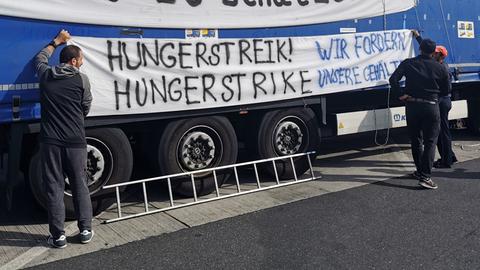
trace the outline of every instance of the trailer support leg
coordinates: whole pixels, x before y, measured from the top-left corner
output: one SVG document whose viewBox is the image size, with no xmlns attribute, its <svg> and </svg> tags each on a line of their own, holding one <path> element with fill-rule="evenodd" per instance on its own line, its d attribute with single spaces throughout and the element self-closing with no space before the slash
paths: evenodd
<svg viewBox="0 0 480 270">
<path fill-rule="evenodd" d="M 325 97 L 321 97 L 320 99 L 321 103 L 321 120 L 323 125 L 327 125 L 327 110 L 326 105 L 327 107 L 327 101 Z"/>
</svg>

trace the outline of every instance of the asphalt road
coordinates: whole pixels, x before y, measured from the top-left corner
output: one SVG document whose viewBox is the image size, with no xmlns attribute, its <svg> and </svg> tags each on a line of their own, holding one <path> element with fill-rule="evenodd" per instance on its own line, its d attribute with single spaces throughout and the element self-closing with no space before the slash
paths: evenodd
<svg viewBox="0 0 480 270">
<path fill-rule="evenodd" d="M 34 269 L 255 269 L 480 269 L 480 158 L 457 165 L 453 168 L 434 171 L 434 179 L 440 185 L 438 190 L 425 190 L 417 186 L 417 181 L 405 178 L 393 179 L 305 200 L 159 236 L 113 248 L 39 266 Z"/>
</svg>

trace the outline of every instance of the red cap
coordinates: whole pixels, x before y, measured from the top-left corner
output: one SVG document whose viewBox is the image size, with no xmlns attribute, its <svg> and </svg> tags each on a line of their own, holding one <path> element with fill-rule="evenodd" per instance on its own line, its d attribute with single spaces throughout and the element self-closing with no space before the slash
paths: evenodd
<svg viewBox="0 0 480 270">
<path fill-rule="evenodd" d="M 446 48 L 443 46 L 440 45 L 436 46 L 435 52 L 440 53 L 445 57 L 449 56 L 448 55 L 448 52 Z"/>
</svg>

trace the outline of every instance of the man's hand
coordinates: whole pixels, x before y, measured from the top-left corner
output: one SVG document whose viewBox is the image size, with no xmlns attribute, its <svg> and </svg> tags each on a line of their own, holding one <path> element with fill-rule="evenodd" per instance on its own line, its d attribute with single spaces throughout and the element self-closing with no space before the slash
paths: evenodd
<svg viewBox="0 0 480 270">
<path fill-rule="evenodd" d="M 405 94 L 401 96 L 400 95 L 399 100 L 404 101 L 406 101 L 412 97 L 406 94 Z"/>
<path fill-rule="evenodd" d="M 57 34 L 57 35 L 54 40 L 55 44 L 58 46 L 65 44 L 71 38 L 70 34 L 67 30 L 63 29 Z"/>
<path fill-rule="evenodd" d="M 416 38 L 420 36 L 420 32 L 419 34 L 418 30 L 414 30 L 416 29 L 410 31 L 412 32 L 414 38 Z"/>
</svg>

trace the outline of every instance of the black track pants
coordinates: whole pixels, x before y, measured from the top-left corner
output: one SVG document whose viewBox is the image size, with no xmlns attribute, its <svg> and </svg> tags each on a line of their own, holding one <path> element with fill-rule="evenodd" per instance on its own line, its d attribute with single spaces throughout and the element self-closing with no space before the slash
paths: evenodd
<svg viewBox="0 0 480 270">
<path fill-rule="evenodd" d="M 444 165 L 452 165 L 453 161 L 456 160 L 455 154 L 453 153 L 452 146 L 452 141 L 449 124 L 448 116 L 449 110 L 450 112 L 452 106 L 450 97 L 441 97 L 439 100 L 439 104 L 441 125 L 437 145 L 441 160 Z"/>
<path fill-rule="evenodd" d="M 65 233 L 64 228 L 65 215 L 64 194 L 66 178 L 67 176 L 69 185 L 67 189 L 72 195 L 79 230 L 91 230 L 92 214 L 92 206 L 86 179 L 86 172 L 87 152 L 85 148 L 71 148 L 42 143 L 41 147 L 41 155 L 42 177 L 46 193 L 49 224 L 49 229 L 52 236 L 56 238 Z"/>
<path fill-rule="evenodd" d="M 438 104 L 434 104 L 411 102 L 407 102 L 406 109 L 407 124 L 410 138 L 413 158 L 418 172 L 426 177 L 431 177 L 431 171 L 435 156 L 435 148 L 440 128 L 440 113 Z"/>
</svg>

